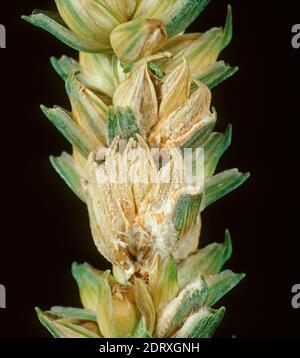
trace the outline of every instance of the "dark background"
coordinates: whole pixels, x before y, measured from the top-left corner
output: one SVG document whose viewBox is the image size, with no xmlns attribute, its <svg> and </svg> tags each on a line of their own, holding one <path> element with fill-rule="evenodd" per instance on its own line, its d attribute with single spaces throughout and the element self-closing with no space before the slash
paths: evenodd
<svg viewBox="0 0 300 358">
<path fill-rule="evenodd" d="M 217 333 L 217 337 L 278 337 L 299 336 L 298 324 L 300 313 L 291 308 L 291 286 L 300 282 L 298 218 L 298 130 L 300 117 L 299 108 L 300 51 L 291 47 L 291 26 L 300 22 L 300 5 L 298 0 L 276 4 L 272 1 L 252 0 L 242 1 L 232 0 L 235 32 L 232 43 L 221 56 L 226 62 L 240 66 L 240 72 L 213 91 L 213 103 L 219 114 L 218 130 L 224 130 L 228 122 L 234 125 L 234 139 L 231 149 L 226 153 L 219 170 L 238 166 L 243 171 L 251 171 L 253 177 L 241 188 L 205 211 L 202 245 L 215 241 L 222 241 L 225 228 L 231 228 L 235 253 L 227 267 L 239 272 L 247 272 L 247 278 L 221 302 L 227 309 L 225 320 Z M 39 325 L 34 312 L 34 305 L 46 309 L 55 304 L 74 306 L 80 306 L 77 288 L 70 274 L 71 261 L 87 261 L 99 268 L 109 267 L 96 252 L 90 233 L 86 208 L 69 190 L 50 166 L 48 156 L 70 148 L 65 140 L 44 118 L 39 109 L 40 104 L 69 106 L 63 83 L 51 68 L 49 61 L 51 55 L 59 56 L 65 54 L 76 56 L 76 52 L 68 48 L 50 35 L 20 20 L 20 16 L 36 8 L 51 9 L 53 1 L 20 1 L 0 2 L 0 22 L 7 28 L 7 48 L 0 52 L 1 87 L 0 91 L 1 201 L 0 262 L 0 282 L 7 287 L 7 310 L 0 310 L 0 337 L 49 337 L 48 333 Z M 214 0 L 191 28 L 201 32 L 213 26 L 224 25 L 227 1 Z"/>
</svg>

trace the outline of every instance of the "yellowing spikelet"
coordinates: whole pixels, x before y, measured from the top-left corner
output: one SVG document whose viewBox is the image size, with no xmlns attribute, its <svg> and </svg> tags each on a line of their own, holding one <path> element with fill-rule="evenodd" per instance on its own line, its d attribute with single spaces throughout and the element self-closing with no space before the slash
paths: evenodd
<svg viewBox="0 0 300 358">
<path fill-rule="evenodd" d="M 213 28 L 203 33 L 184 33 L 210 0 L 56 0 L 57 12 L 36 11 L 23 19 L 46 30 L 79 52 L 79 61 L 63 55 L 60 59 L 51 58 L 51 63 L 65 83 L 71 106 L 69 111 L 57 106 L 53 108 L 41 107 L 46 116 L 66 138 L 72 146 L 72 153 L 50 158 L 53 167 L 78 197 L 86 204 L 93 239 L 98 252 L 112 264 L 112 271 L 100 271 L 87 264 L 73 263 L 72 274 L 77 283 L 83 308 L 54 307 L 49 311 L 36 310 L 40 321 L 55 338 L 206 338 L 212 336 L 222 321 L 225 311 L 224 307 L 214 308 L 220 299 L 244 278 L 244 274 L 236 274 L 229 270 L 221 271 L 233 252 L 230 235 L 227 230 L 224 244 L 212 244 L 199 249 L 201 226 L 201 214 L 208 206 L 240 186 L 250 176 L 233 169 L 215 174 L 219 160 L 230 145 L 232 133 L 231 125 L 224 133 L 213 132 L 217 119 L 216 110 L 211 107 L 212 99 L 211 89 L 238 71 L 217 58 L 230 41 L 232 36 L 232 15 L 230 5 L 224 28 Z"/>
</svg>

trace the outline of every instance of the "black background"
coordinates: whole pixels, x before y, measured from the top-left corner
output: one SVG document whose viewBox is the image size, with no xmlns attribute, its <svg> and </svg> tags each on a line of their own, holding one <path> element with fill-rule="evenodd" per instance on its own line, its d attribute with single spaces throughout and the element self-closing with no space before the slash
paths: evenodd
<svg viewBox="0 0 300 358">
<path fill-rule="evenodd" d="M 222 241 L 225 228 L 231 228 L 235 252 L 228 267 L 238 272 L 247 272 L 247 278 L 221 302 L 228 308 L 225 320 L 217 333 L 217 337 L 278 337 L 299 336 L 298 324 L 300 317 L 299 312 L 291 308 L 291 286 L 300 282 L 298 218 L 298 132 L 300 116 L 299 109 L 300 50 L 291 47 L 291 29 L 293 24 L 300 23 L 300 1 L 279 2 L 256 0 L 232 1 L 234 18 L 234 35 L 232 43 L 220 56 L 229 63 L 240 66 L 240 72 L 213 91 L 213 103 L 219 114 L 218 129 L 223 131 L 230 122 L 234 128 L 234 140 L 231 148 L 224 157 L 219 170 L 238 166 L 243 171 L 251 171 L 253 177 L 241 188 L 205 211 L 202 245 L 215 241 Z M 7 48 L 0 52 L 1 86 L 0 90 L 1 200 L 0 259 L 0 282 L 7 287 L 7 310 L 0 310 L 0 337 L 48 337 L 47 332 L 39 325 L 34 312 L 34 305 L 46 309 L 55 304 L 74 306 L 80 306 L 77 288 L 70 274 L 71 261 L 87 261 L 99 268 L 109 267 L 97 252 L 91 238 L 86 209 L 65 185 L 52 169 L 47 158 L 51 154 L 57 155 L 69 148 L 65 140 L 43 117 L 39 109 L 39 104 L 69 106 L 63 84 L 49 64 L 49 56 L 67 54 L 76 57 L 76 52 L 68 48 L 50 35 L 22 21 L 19 17 L 35 8 L 53 9 L 53 1 L 20 1 L 0 2 L 0 22 L 7 28 Z M 213 26 L 224 25 L 227 1 L 214 0 L 191 28 L 201 32 Z"/>
</svg>

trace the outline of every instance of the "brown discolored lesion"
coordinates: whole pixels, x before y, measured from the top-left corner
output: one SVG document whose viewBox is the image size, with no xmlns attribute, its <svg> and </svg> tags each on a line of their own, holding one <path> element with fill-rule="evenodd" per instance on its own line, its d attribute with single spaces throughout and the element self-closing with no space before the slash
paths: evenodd
<svg viewBox="0 0 300 358">
<path fill-rule="evenodd" d="M 149 282 L 149 273 L 145 270 L 143 269 L 141 265 L 137 265 L 136 271 L 134 273 L 130 278 L 129 281 L 133 285 L 136 279 L 142 279 L 147 285 Z"/>
</svg>

